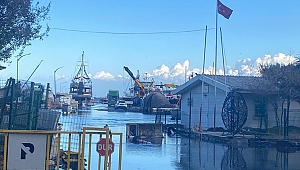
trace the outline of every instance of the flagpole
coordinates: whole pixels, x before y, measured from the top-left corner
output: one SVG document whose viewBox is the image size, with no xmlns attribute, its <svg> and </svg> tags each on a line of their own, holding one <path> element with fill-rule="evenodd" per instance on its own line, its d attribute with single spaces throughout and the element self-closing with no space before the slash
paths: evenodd
<svg viewBox="0 0 300 170">
<path fill-rule="evenodd" d="M 217 68 L 217 40 L 218 36 L 217 38 L 218 28 L 217 30 L 218 26 L 218 0 L 215 2 L 217 2 L 216 5 L 216 19 L 215 26 L 216 24 L 215 31 L 216 29 L 215 34 L 215 70 L 214 72 L 215 76 L 215 80 L 214 84 L 215 88 L 215 98 L 214 96 L 215 100 L 214 113 L 214 131 L 216 131 L 216 89 L 217 91 L 216 86 L 216 76 L 217 72 L 216 74 Z"/>
<path fill-rule="evenodd" d="M 217 38 L 218 30 L 218 13 L 225 17 L 227 19 L 229 19 L 231 14 L 233 10 L 224 5 L 219 1 L 221 0 L 217 0 L 216 11 L 216 28 L 215 36 L 216 38 L 215 43 L 216 41 L 215 48 L 215 98 L 214 115 L 214 131 L 216 131 L 216 113 L 217 105 L 216 93 L 217 87 L 216 89 L 217 69 L 217 44 L 218 36 Z M 224 65 L 224 59 L 223 61 L 223 67 Z M 222 56 L 223 54 L 223 49 L 222 50 Z M 222 39 L 222 34 L 221 37 Z M 225 69 L 224 72 L 225 74 Z M 223 48 L 223 44 L 222 47 Z M 224 80 L 226 81 L 226 79 Z M 224 83 L 226 84 L 226 82 Z M 222 40 L 221 41 L 222 43 Z"/>
<path fill-rule="evenodd" d="M 202 122 L 202 114 L 203 98 L 203 91 L 204 81 L 203 83 L 204 75 L 205 62 L 206 58 L 206 52 L 207 36 L 207 27 L 206 25 L 205 33 L 204 46 L 203 61 L 202 76 L 201 95 L 201 102 L 200 111 L 199 124 L 199 128 L 203 129 L 202 128 L 201 126 Z"/>
<path fill-rule="evenodd" d="M 222 54 L 223 64 L 224 73 L 225 85 L 225 93 L 227 96 L 227 91 L 226 84 L 227 86 L 226 71 L 226 60 L 225 56 L 226 58 L 225 53 L 223 42 L 223 39 L 221 27 L 220 28 L 220 37 L 221 45 L 222 51 L 221 49 Z"/>
</svg>

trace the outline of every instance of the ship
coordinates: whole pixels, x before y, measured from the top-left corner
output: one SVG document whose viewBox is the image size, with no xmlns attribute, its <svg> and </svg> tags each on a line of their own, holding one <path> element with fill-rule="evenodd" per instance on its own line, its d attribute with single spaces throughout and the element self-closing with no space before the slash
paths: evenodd
<svg viewBox="0 0 300 170">
<path fill-rule="evenodd" d="M 70 92 L 69 92 L 72 96 L 72 98 L 76 101 L 78 101 L 78 105 L 79 107 L 86 106 L 91 106 L 92 104 L 91 99 L 92 101 L 92 83 L 91 78 L 90 78 L 86 69 L 87 65 L 85 61 L 84 60 L 84 51 L 82 54 L 81 61 L 79 61 L 79 68 L 76 75 L 75 75 L 71 81 L 70 86 Z"/>
</svg>

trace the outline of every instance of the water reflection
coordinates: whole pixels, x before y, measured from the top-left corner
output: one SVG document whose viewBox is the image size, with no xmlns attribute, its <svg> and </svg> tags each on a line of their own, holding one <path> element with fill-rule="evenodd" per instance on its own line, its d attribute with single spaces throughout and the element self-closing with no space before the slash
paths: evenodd
<svg viewBox="0 0 300 170">
<path fill-rule="evenodd" d="M 300 156 L 300 152 L 293 149 L 293 152 L 285 150 L 279 150 L 275 148 L 240 148 L 201 141 L 185 138 L 181 138 L 181 142 L 180 161 L 178 165 L 181 169 L 185 170 L 204 169 L 214 170 L 218 169 L 227 170 L 293 170 L 300 169 L 300 161 L 298 160 Z"/>
<path fill-rule="evenodd" d="M 181 138 L 181 147 L 180 162 L 180 166 L 183 170 L 214 169 L 220 169 L 220 168 L 222 157 L 224 153 L 224 146 L 202 141 L 185 138 Z"/>
<path fill-rule="evenodd" d="M 170 137 L 165 134 L 163 135 L 166 136 L 156 143 L 161 143 L 160 145 L 152 144 L 140 144 L 126 143 L 126 138 L 123 138 L 123 153 L 122 169 L 126 170 L 129 169 L 154 170 L 152 169 L 161 170 L 159 169 L 168 170 L 221 170 L 276 170 L 293 170 L 300 169 L 300 161 L 298 161 L 300 154 L 299 150 L 286 150 L 286 148 L 240 148 L 191 139 L 177 136 Z M 137 113 L 125 112 L 120 113 L 116 112 L 99 111 L 91 109 L 93 110 L 81 110 L 78 114 L 66 116 L 62 116 L 60 122 L 63 123 L 63 130 L 80 131 L 83 126 L 96 126 L 101 127 L 108 123 L 113 132 L 122 132 L 125 137 L 126 131 L 126 123 L 154 122 L 155 115 L 146 115 Z M 92 157 L 92 161 L 98 161 L 98 154 L 94 150 Z M 115 144 L 115 150 L 118 150 L 119 146 L 119 138 L 114 140 Z M 117 154 L 112 154 L 113 160 L 117 160 Z M 67 142 L 63 137 L 62 141 L 64 146 Z M 93 145 L 97 142 L 98 138 L 93 139 Z M 116 169 L 114 164 L 112 169 Z"/>
<path fill-rule="evenodd" d="M 245 160 L 242 154 L 242 149 L 232 147 L 228 147 L 227 151 L 225 152 L 221 162 L 221 169 L 224 170 L 247 170 L 247 165 Z"/>
</svg>

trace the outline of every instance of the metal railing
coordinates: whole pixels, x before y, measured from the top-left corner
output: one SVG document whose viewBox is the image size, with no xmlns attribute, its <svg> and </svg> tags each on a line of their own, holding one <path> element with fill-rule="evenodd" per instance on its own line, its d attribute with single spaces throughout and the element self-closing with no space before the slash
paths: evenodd
<svg viewBox="0 0 300 170">
<path fill-rule="evenodd" d="M 3 159 L 3 164 L 0 169 L 19 169 L 18 166 L 22 166 L 22 169 L 43 169 L 50 170 L 59 169 L 86 170 L 97 169 L 93 166 L 98 162 L 97 167 L 98 170 L 103 166 L 104 170 L 111 170 L 112 154 L 109 154 L 109 149 L 105 149 L 104 162 L 101 162 L 102 156 L 96 152 L 97 149 L 98 142 L 95 142 L 95 138 L 97 140 L 106 139 L 105 148 L 109 148 L 109 140 L 113 141 L 113 136 L 119 137 L 118 160 L 114 160 L 113 162 L 118 162 L 118 170 L 121 170 L 122 160 L 122 133 L 113 133 L 107 128 L 84 127 L 82 132 L 51 131 L 29 130 L 0 130 L 1 140 L 3 148 L 0 149 L 0 153 L 4 155 L 0 155 Z M 63 136 L 67 136 L 67 142 L 62 142 L 61 137 Z M 76 145 L 77 150 L 72 150 L 72 145 Z M 98 154 L 98 158 L 96 159 L 95 155 Z M 93 147 L 96 149 L 92 152 Z M 45 157 L 41 156 L 45 153 Z"/>
</svg>

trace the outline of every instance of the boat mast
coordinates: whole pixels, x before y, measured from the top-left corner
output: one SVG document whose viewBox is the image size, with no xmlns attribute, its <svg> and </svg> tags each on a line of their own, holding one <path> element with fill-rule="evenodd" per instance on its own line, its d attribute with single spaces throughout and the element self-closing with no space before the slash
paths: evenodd
<svg viewBox="0 0 300 170">
<path fill-rule="evenodd" d="M 80 81 L 83 82 L 84 81 L 83 78 L 84 77 L 83 74 L 84 76 L 84 71 L 85 69 L 83 57 L 84 57 L 84 50 L 82 54 L 81 66 L 80 71 L 81 69 L 81 74 Z"/>
</svg>

